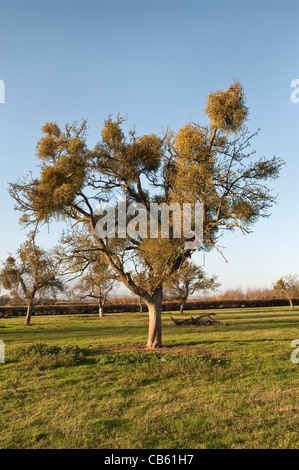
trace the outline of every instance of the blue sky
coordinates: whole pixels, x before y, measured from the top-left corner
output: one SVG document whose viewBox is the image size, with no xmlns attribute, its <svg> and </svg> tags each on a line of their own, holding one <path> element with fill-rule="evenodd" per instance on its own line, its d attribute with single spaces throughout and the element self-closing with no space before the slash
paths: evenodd
<svg viewBox="0 0 299 470">
<path fill-rule="evenodd" d="M 158 1 L 70 1 L 1 1 L 1 46 L 0 77 L 5 83 L 5 103 L 0 105 L 0 141 L 1 171 L 0 175 L 1 207 L 0 258 L 4 259 L 8 252 L 13 252 L 24 239 L 26 233 L 18 227 L 19 214 L 13 210 L 13 203 L 7 192 L 7 181 L 14 181 L 36 167 L 35 146 L 41 135 L 41 127 L 47 120 L 62 124 L 87 117 L 89 126 L 88 142 L 92 146 L 98 141 L 103 120 L 110 113 L 128 114 L 128 126 L 136 125 L 137 134 L 157 132 L 168 126 L 175 130 L 191 120 L 205 124 L 204 103 L 209 91 L 229 86 L 236 77 L 244 87 L 250 112 L 249 129 L 262 129 L 254 144 L 258 155 L 282 157 L 286 162 L 280 178 L 272 186 L 279 195 L 279 204 L 273 207 L 271 218 L 259 220 L 251 235 L 229 234 L 222 239 L 228 264 L 215 252 L 207 254 L 205 262 L 208 272 L 218 274 L 223 288 L 268 286 L 283 274 L 299 272 L 298 234 L 299 230 L 298 138 L 299 104 L 290 102 L 291 81 L 299 76 L 299 1 Z M 48 247 L 56 244 L 62 226 L 51 226 L 50 231 L 42 230 L 39 244 Z M 202 263 L 202 254 L 195 256 L 195 260 Z"/>
</svg>

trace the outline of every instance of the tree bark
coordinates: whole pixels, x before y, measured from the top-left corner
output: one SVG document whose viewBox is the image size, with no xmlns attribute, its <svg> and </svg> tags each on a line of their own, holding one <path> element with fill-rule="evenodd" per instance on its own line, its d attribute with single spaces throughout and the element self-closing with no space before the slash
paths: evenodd
<svg viewBox="0 0 299 470">
<path fill-rule="evenodd" d="M 181 303 L 179 313 L 182 314 L 184 313 L 185 303 L 186 305 L 186 301 L 184 298 Z"/>
<path fill-rule="evenodd" d="M 146 301 L 148 307 L 149 315 L 149 324 L 148 337 L 147 348 L 152 349 L 162 347 L 162 334 L 161 321 L 162 299 L 162 287 L 159 287 L 154 294 L 150 299 Z"/>
<path fill-rule="evenodd" d="M 291 309 L 294 309 L 294 307 L 292 299 L 289 299 L 289 301 Z"/>
<path fill-rule="evenodd" d="M 104 307 L 100 302 L 99 304 L 99 316 L 100 318 L 104 317 Z"/>
<path fill-rule="evenodd" d="M 33 306 L 31 302 L 29 302 L 27 306 L 27 312 L 26 316 L 25 323 L 26 326 L 30 326 L 31 322 L 31 318 L 32 314 Z"/>
</svg>

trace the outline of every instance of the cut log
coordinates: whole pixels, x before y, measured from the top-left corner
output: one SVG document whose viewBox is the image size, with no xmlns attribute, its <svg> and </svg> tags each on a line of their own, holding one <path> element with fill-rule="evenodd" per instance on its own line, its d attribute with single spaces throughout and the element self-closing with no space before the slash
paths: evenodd
<svg viewBox="0 0 299 470">
<path fill-rule="evenodd" d="M 211 318 L 212 314 L 214 316 L 217 314 L 213 313 L 209 313 L 211 314 L 205 314 L 195 317 L 195 318 L 191 316 L 191 318 L 183 320 L 178 320 L 172 317 L 171 318 L 173 322 L 174 322 L 176 326 L 187 325 L 201 325 L 205 326 L 214 325 L 218 325 L 225 326 L 226 324 L 222 321 Z"/>
</svg>

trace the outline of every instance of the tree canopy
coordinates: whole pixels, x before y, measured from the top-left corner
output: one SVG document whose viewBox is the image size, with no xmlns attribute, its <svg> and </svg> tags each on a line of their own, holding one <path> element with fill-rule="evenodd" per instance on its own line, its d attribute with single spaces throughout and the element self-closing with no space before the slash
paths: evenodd
<svg viewBox="0 0 299 470">
<path fill-rule="evenodd" d="M 38 177 L 29 176 L 10 185 L 9 192 L 16 202 L 16 208 L 23 212 L 22 223 L 49 222 L 53 219 L 60 219 L 74 223 L 82 222 L 92 238 L 94 246 L 102 255 L 121 281 L 135 294 L 142 298 L 148 306 L 150 316 L 148 347 L 161 347 L 161 312 L 163 284 L 195 251 L 185 246 L 186 236 L 174 237 L 171 229 L 168 239 L 160 235 L 156 238 L 142 237 L 138 231 L 111 239 L 101 237 L 96 229 L 100 216 L 100 209 L 106 202 L 115 205 L 117 196 L 126 197 L 126 204 L 135 203 L 137 213 L 139 203 L 149 213 L 150 203 L 179 204 L 200 202 L 202 206 L 203 240 L 199 249 L 219 248 L 217 242 L 224 230 L 238 229 L 247 234 L 259 217 L 266 217 L 275 197 L 265 182 L 278 176 L 282 161 L 278 158 L 256 158 L 255 153 L 251 148 L 251 142 L 256 133 L 251 134 L 245 125 L 248 112 L 242 87 L 239 82 L 234 82 L 228 89 L 212 92 L 208 95 L 205 112 L 210 122 L 204 126 L 192 122 L 185 125 L 176 132 L 168 130 L 159 136 L 152 133 L 138 137 L 134 129 L 126 135 L 123 128 L 125 118 L 109 116 L 104 123 L 100 141 L 92 148 L 88 148 L 86 141 L 87 129 L 86 120 L 80 125 L 68 123 L 63 131 L 56 123 L 46 123 L 42 130 L 43 135 L 37 145 L 37 156 L 40 162 L 40 172 Z M 127 215 L 128 222 L 138 225 L 132 213 Z M 138 282 L 140 272 L 144 272 L 146 276 L 142 283 Z M 172 229 L 173 217 L 169 220 Z M 117 215 L 114 222 L 118 224 Z"/>
</svg>

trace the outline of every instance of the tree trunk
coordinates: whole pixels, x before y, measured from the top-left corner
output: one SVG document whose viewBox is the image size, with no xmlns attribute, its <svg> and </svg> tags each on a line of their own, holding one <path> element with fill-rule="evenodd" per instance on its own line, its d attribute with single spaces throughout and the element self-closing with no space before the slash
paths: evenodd
<svg viewBox="0 0 299 470">
<path fill-rule="evenodd" d="M 149 324 L 148 337 L 147 348 L 151 348 L 150 349 L 162 347 L 162 338 L 161 321 L 162 299 L 162 287 L 159 287 L 154 294 L 150 299 L 146 301 L 148 307 L 149 315 Z"/>
<path fill-rule="evenodd" d="M 185 303 L 186 305 L 186 301 L 187 300 L 183 299 L 181 304 L 180 307 L 179 313 L 182 314 L 184 313 Z"/>
<path fill-rule="evenodd" d="M 289 299 L 289 301 L 291 309 L 294 309 L 294 307 L 292 299 Z"/>
<path fill-rule="evenodd" d="M 25 323 L 26 326 L 30 326 L 31 322 L 31 319 L 33 307 L 32 303 L 30 303 L 32 302 L 28 303 L 27 308 L 27 312 L 26 316 Z"/>
<path fill-rule="evenodd" d="M 100 318 L 104 317 L 104 308 L 103 304 L 99 303 L 99 316 Z"/>
<path fill-rule="evenodd" d="M 143 309 L 142 300 L 140 297 L 139 304 L 139 309 L 140 313 L 143 313 Z"/>
</svg>

